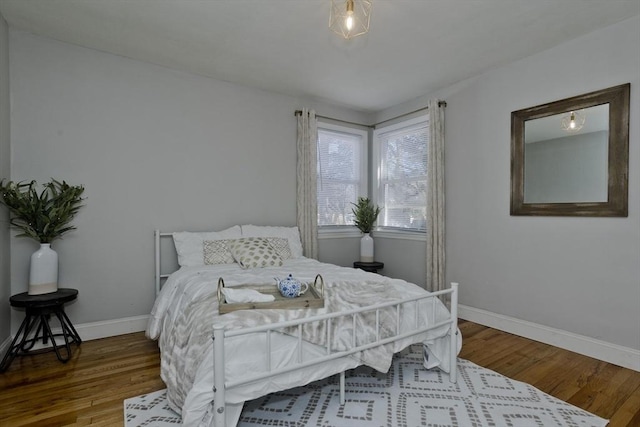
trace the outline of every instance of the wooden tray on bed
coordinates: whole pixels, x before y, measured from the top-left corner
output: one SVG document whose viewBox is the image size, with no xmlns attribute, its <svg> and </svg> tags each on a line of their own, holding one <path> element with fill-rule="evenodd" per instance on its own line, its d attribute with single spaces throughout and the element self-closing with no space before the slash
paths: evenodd
<svg viewBox="0 0 640 427">
<path fill-rule="evenodd" d="M 225 287 L 223 278 L 221 276 L 218 281 L 218 291 L 219 313 L 224 314 L 238 310 L 265 309 L 290 309 L 313 308 L 320 308 L 324 307 L 324 282 L 322 276 L 318 274 L 313 283 L 308 283 L 308 290 L 301 296 L 294 298 L 283 297 L 280 293 L 276 285 L 258 285 L 250 284 L 234 286 L 233 289 L 252 289 L 267 295 L 274 295 L 275 301 L 265 302 L 227 303 L 224 299 L 224 295 L 221 290 Z"/>
</svg>

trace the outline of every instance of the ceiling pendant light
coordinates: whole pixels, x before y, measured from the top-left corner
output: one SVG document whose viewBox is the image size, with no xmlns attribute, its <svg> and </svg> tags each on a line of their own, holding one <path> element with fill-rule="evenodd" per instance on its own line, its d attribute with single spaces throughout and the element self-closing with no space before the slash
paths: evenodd
<svg viewBox="0 0 640 427">
<path fill-rule="evenodd" d="M 562 129 L 568 132 L 576 132 L 580 130 L 584 126 L 586 117 L 583 110 L 578 111 L 571 111 L 566 114 L 562 117 L 561 124 Z"/>
<path fill-rule="evenodd" d="M 371 0 L 331 0 L 331 7 L 329 25 L 329 29 L 347 39 L 367 33 L 369 30 L 369 26 L 372 4 Z"/>
</svg>

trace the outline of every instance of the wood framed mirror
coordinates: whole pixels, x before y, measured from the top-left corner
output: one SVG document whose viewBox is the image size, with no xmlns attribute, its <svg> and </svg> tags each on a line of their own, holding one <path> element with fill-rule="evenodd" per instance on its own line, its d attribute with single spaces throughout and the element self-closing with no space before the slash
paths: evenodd
<svg viewBox="0 0 640 427">
<path fill-rule="evenodd" d="M 628 179 L 629 111 L 630 83 L 621 85 L 512 112 L 511 119 L 511 215 L 556 216 L 601 216 L 628 217 Z"/>
</svg>

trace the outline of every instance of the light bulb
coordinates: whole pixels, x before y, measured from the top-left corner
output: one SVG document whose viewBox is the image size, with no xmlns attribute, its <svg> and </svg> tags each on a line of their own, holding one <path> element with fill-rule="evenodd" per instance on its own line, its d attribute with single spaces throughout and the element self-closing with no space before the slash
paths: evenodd
<svg viewBox="0 0 640 427">
<path fill-rule="evenodd" d="M 348 31 L 351 31 L 353 27 L 354 2 L 353 0 L 352 0 L 347 0 L 346 5 L 346 10 L 347 16 L 345 21 L 345 25 Z"/>
<path fill-rule="evenodd" d="M 350 12 L 347 17 L 345 21 L 345 25 L 347 29 L 348 30 L 350 31 L 353 27 L 353 21 L 352 12 Z"/>
<path fill-rule="evenodd" d="M 581 109 L 580 111 L 569 111 L 562 117 L 561 122 L 561 128 L 566 131 L 571 132 L 575 132 L 580 131 L 583 127 L 585 123 L 585 114 Z"/>
</svg>

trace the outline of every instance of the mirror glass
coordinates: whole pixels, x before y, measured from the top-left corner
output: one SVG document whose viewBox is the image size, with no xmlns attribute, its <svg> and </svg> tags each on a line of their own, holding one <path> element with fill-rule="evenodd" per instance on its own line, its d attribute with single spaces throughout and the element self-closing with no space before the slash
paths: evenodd
<svg viewBox="0 0 640 427">
<path fill-rule="evenodd" d="M 511 215 L 586 216 L 628 216 L 628 144 L 630 83 L 601 90 L 512 112 L 511 117 Z"/>
<path fill-rule="evenodd" d="M 608 126 L 609 104 L 603 104 L 573 112 L 574 118 L 577 113 L 584 119 L 584 124 L 578 129 L 564 129 L 562 125 L 563 118 L 569 114 L 569 121 L 571 112 L 526 121 L 525 126 L 524 144 L 525 174 L 524 203 L 531 203 L 602 202 L 606 202 L 608 197 Z"/>
</svg>

